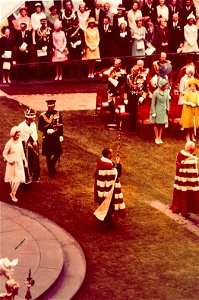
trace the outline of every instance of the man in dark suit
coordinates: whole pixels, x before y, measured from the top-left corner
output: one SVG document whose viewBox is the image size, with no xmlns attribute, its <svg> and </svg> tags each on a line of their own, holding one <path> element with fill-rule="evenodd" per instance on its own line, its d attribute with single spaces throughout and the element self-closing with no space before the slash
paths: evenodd
<svg viewBox="0 0 199 300">
<path fill-rule="evenodd" d="M 152 0 L 146 0 L 143 5 L 141 10 L 142 12 L 143 19 L 144 21 L 148 21 L 150 19 L 154 25 L 156 22 L 156 6 L 154 5 L 154 1 Z"/>
<path fill-rule="evenodd" d="M 92 9 L 89 16 L 92 17 L 94 17 L 96 21 L 97 23 L 98 21 L 99 26 L 103 23 L 103 19 L 106 15 L 104 11 L 105 10 L 102 10 L 101 6 L 101 2 L 99 0 L 95 0 L 94 6 L 95 5 L 94 9 Z"/>
<path fill-rule="evenodd" d="M 169 10 L 169 18 L 168 22 L 172 22 L 173 15 L 177 13 L 180 17 L 181 13 L 181 8 L 182 10 L 181 6 L 177 3 L 177 0 L 171 0 L 171 4 L 168 6 Z"/>
<path fill-rule="evenodd" d="M 112 56 L 112 50 L 113 34 L 112 27 L 110 24 L 110 18 L 106 16 L 105 18 L 104 16 L 103 23 L 99 26 L 100 42 L 99 46 L 100 48 L 100 52 L 101 58 L 107 58 Z M 105 64 L 106 66 L 106 61 Z"/>
<path fill-rule="evenodd" d="M 21 23 L 20 26 L 20 30 L 16 32 L 16 38 L 15 43 L 17 50 L 16 48 L 17 58 L 17 63 L 22 64 L 24 65 L 20 67 L 19 76 L 19 78 L 22 80 L 27 79 L 27 73 L 28 75 L 27 69 L 27 65 L 25 65 L 29 62 L 30 54 L 30 50 L 32 43 L 32 36 L 30 31 L 25 29 L 27 28 L 27 23 Z"/>
<path fill-rule="evenodd" d="M 168 23 L 169 31 L 173 34 L 170 34 L 169 45 L 169 52 L 172 53 L 177 53 L 177 49 L 181 47 L 182 47 L 184 39 L 184 33 L 183 28 L 179 20 L 179 16 L 178 13 L 174 13 L 176 14 L 173 14 L 172 21 Z"/>
</svg>

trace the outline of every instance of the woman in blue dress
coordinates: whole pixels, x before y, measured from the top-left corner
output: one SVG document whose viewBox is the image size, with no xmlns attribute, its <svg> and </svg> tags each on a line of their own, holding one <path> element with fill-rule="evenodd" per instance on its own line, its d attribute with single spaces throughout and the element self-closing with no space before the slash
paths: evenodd
<svg viewBox="0 0 199 300">
<path fill-rule="evenodd" d="M 154 92 L 152 98 L 151 108 L 150 113 L 150 119 L 149 117 L 150 122 L 154 122 L 155 142 L 157 144 L 161 144 L 163 143 L 162 139 L 162 135 L 163 129 L 168 122 L 169 101 L 169 94 L 167 90 L 168 88 L 168 82 L 166 79 L 160 78 L 158 83 L 158 87 Z"/>
</svg>

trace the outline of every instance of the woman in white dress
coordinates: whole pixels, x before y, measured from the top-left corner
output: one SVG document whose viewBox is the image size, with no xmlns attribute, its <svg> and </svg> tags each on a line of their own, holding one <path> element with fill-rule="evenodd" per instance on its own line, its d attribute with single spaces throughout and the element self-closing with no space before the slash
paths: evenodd
<svg viewBox="0 0 199 300">
<path fill-rule="evenodd" d="M 84 2 L 80 2 L 79 5 L 79 9 L 77 10 L 77 14 L 79 21 L 79 27 L 84 31 L 86 30 L 88 23 L 89 16 L 90 12 L 90 10 L 86 10 L 86 4 Z"/>
<path fill-rule="evenodd" d="M 184 26 L 184 37 L 185 39 L 182 51 L 184 53 L 191 52 L 195 52 L 199 51 L 197 40 L 198 38 L 198 29 L 196 25 L 195 24 L 195 19 L 196 19 L 194 15 L 192 14 L 190 14 L 187 18 L 187 25 Z"/>
<path fill-rule="evenodd" d="M 23 147 L 21 138 L 20 137 L 20 132 L 18 127 L 16 126 L 15 126 L 11 129 L 10 134 L 11 138 L 10 139 L 6 144 L 3 153 L 3 157 L 6 162 L 6 168 L 4 181 L 10 183 L 11 191 L 10 196 L 12 200 L 12 201 L 17 202 L 18 200 L 16 197 L 16 193 L 20 184 L 21 183 L 25 183 L 25 172 L 24 167 L 28 166 Z"/>
</svg>

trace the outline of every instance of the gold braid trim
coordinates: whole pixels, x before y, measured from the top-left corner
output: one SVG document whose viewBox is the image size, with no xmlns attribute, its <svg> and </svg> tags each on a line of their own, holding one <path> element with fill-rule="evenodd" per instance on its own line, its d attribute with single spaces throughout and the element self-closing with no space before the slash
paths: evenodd
<svg viewBox="0 0 199 300">
<path fill-rule="evenodd" d="M 54 116 L 52 115 L 50 115 L 50 119 L 49 117 L 48 119 L 46 115 L 43 115 L 43 117 L 46 123 L 51 124 L 53 120 Z"/>
<path fill-rule="evenodd" d="M 37 32 L 38 35 L 40 40 L 42 39 L 51 33 L 49 27 L 45 28 L 47 29 L 41 30 L 41 28 L 38 29 Z"/>
</svg>

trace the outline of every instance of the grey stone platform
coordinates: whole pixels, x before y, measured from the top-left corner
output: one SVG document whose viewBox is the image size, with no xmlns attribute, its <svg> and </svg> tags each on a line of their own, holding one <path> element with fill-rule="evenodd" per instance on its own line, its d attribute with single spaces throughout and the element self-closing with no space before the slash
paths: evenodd
<svg viewBox="0 0 199 300">
<path fill-rule="evenodd" d="M 28 275 L 29 269 L 31 268 L 32 277 L 35 281 L 35 285 L 31 289 L 32 299 L 46 299 L 60 300 L 71 299 L 79 289 L 84 279 L 86 271 L 86 261 L 82 250 L 74 238 L 67 232 L 49 220 L 41 216 L 31 212 L 6 203 L 0 202 L 0 258 L 7 257 L 11 260 L 15 258 L 19 259 L 18 265 L 15 268 L 14 278 L 20 283 L 19 295 L 14 298 L 17 300 L 24 299 L 27 288 L 25 281 Z M 4 291 L 4 277 L 0 277 L 0 292 Z"/>
</svg>

